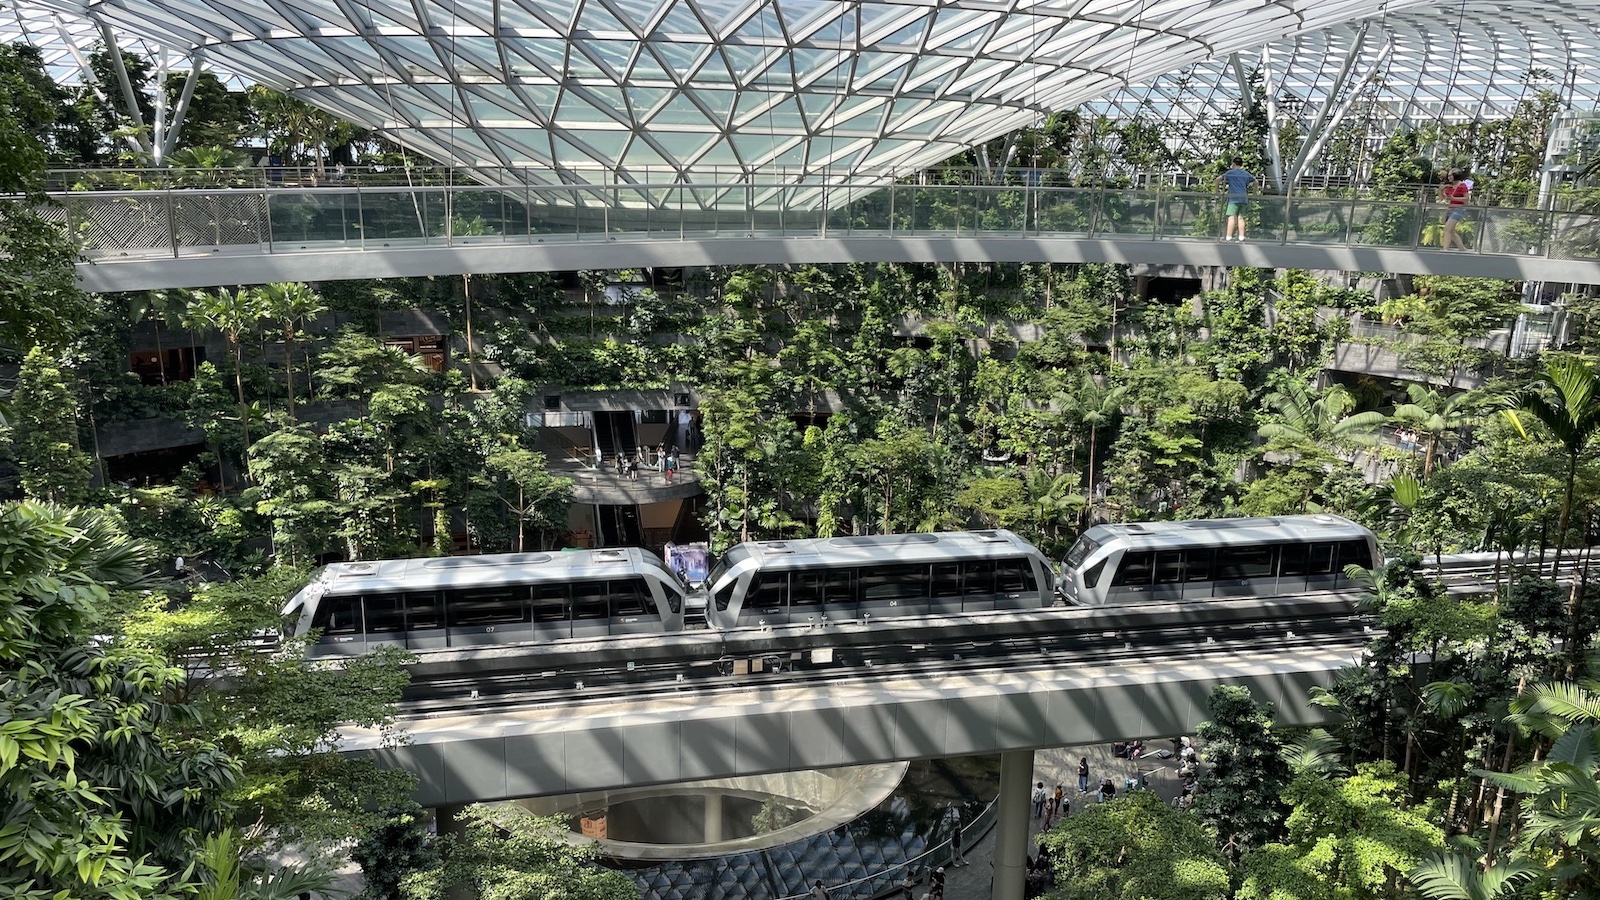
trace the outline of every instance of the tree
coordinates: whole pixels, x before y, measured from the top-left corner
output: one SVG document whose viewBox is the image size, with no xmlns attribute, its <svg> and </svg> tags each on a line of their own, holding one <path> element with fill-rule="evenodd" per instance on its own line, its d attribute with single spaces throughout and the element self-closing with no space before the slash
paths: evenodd
<svg viewBox="0 0 1600 900">
<path fill-rule="evenodd" d="M 1423 472 L 1424 479 L 1432 473 L 1441 444 L 1457 441 L 1461 429 L 1471 424 L 1477 417 L 1478 396 L 1468 392 L 1444 393 L 1422 384 L 1411 383 L 1406 386 L 1410 402 L 1397 407 L 1390 418 L 1414 429 L 1427 440 Z"/>
<path fill-rule="evenodd" d="M 34 499 L 67 504 L 82 503 L 88 498 L 92 466 L 91 457 L 78 448 L 77 399 L 65 383 L 61 372 L 41 347 L 35 346 L 25 357 L 11 404 L 15 431 L 16 461 L 25 495 Z"/>
<path fill-rule="evenodd" d="M 1251 849 L 1270 843 L 1283 832 L 1286 807 L 1282 794 L 1291 781 L 1281 739 L 1274 733 L 1272 705 L 1255 702 L 1246 688 L 1220 684 L 1213 689 L 1207 702 L 1211 720 L 1201 724 L 1196 733 L 1204 745 L 1203 758 L 1207 765 L 1194 808 L 1203 821 L 1215 829 L 1225 849 L 1235 860 Z"/>
<path fill-rule="evenodd" d="M 1330 778 L 1326 773 L 1308 772 L 1296 778 L 1285 793 L 1292 810 L 1287 820 L 1287 842 L 1269 844 L 1250 853 L 1244 860 L 1242 883 L 1235 900 L 1266 900 L 1273 897 L 1296 896 L 1311 900 L 1384 900 L 1392 895 L 1393 885 L 1426 855 L 1442 846 L 1443 833 L 1422 810 L 1407 805 L 1405 780 L 1390 763 L 1364 764 L 1348 777 Z"/>
<path fill-rule="evenodd" d="M 1409 873 L 1409 877 L 1423 895 L 1431 900 L 1498 900 L 1503 895 L 1516 888 L 1517 884 L 1538 874 L 1538 868 L 1526 862 L 1518 861 L 1497 863 L 1482 871 L 1471 861 L 1459 855 L 1439 855 L 1421 863 Z"/>
<path fill-rule="evenodd" d="M 1223 900 L 1230 895 L 1228 873 L 1214 840 L 1190 813 L 1167 805 L 1152 791 L 1136 791 L 1103 804 L 1095 805 L 1066 818 L 1039 839 L 1053 860 L 1058 888 L 1054 895 L 1065 900 L 1103 900 L 1107 898 L 1161 898 L 1165 900 Z"/>
<path fill-rule="evenodd" d="M 234 372 L 244 451 L 250 446 L 249 429 L 249 417 L 243 383 L 243 339 L 254 331 L 265 314 L 260 295 L 256 292 L 242 288 L 232 291 L 222 288 L 213 293 L 197 293 L 191 297 L 186 316 L 186 324 L 191 328 L 208 326 L 220 332 L 226 338 L 234 358 Z"/>
<path fill-rule="evenodd" d="M 1262 404 L 1271 411 L 1272 419 L 1258 426 L 1258 434 L 1268 441 L 1268 449 L 1291 448 L 1310 444 L 1320 449 L 1370 445 L 1375 442 L 1372 434 L 1385 420 L 1379 412 L 1350 413 L 1356 402 L 1347 389 L 1339 384 L 1317 393 L 1304 381 L 1297 378 L 1288 382 L 1279 390 L 1266 396 Z"/>
<path fill-rule="evenodd" d="M 77 285 L 76 249 L 64 227 L 42 212 L 49 206 L 40 189 L 47 156 L 41 137 L 51 130 L 59 107 L 43 89 L 50 83 L 37 53 L 14 47 L 0 48 L 0 91 L 8 101 L 0 106 L 0 217 L 0 344 L 22 354 L 39 343 L 57 350 L 91 321 L 95 305 Z"/>
<path fill-rule="evenodd" d="M 548 470 L 544 455 L 527 449 L 508 449 L 489 456 L 485 464 L 489 470 L 501 474 L 495 486 L 501 499 L 517 519 L 516 551 L 521 552 L 525 549 L 525 528 L 530 525 L 545 534 L 567 530 L 567 512 L 572 500 L 573 481 L 553 474 Z M 511 500 L 511 488 L 514 488 L 515 501 Z M 541 539 L 541 548 L 546 544 Z"/>
<path fill-rule="evenodd" d="M 413 873 L 434 868 L 440 861 L 425 826 L 427 813 L 414 802 L 408 801 L 381 811 L 379 823 L 366 831 L 351 850 L 351 858 L 361 866 L 366 886 L 359 900 L 400 900 L 402 882 Z"/>
<path fill-rule="evenodd" d="M 591 864 L 598 854 L 596 845 L 581 846 L 568 843 L 566 823 L 561 818 L 533 816 L 515 806 L 479 804 L 467 807 L 456 819 L 461 833 L 442 836 L 439 841 L 441 863 L 403 880 L 402 895 L 407 900 L 443 900 L 454 888 L 480 900 L 636 900 L 639 888 L 624 873 L 601 869 Z"/>
<path fill-rule="evenodd" d="M 264 316 L 279 323 L 283 340 L 289 417 L 292 421 L 295 417 L 294 359 L 293 354 L 295 337 L 300 326 L 327 312 L 327 306 L 319 295 L 302 283 L 272 283 L 256 289 L 258 306 Z"/>
<path fill-rule="evenodd" d="M 201 725 L 198 709 L 169 699 L 179 675 L 148 654 L 110 649 L 93 638 L 101 629 L 98 610 L 108 602 L 111 590 L 139 585 L 149 570 L 146 548 L 124 537 L 100 512 L 23 503 L 0 506 L 0 666 L 7 674 L 0 687 L 0 839 L 0 895 L 33 900 L 57 897 L 124 900 L 172 897 L 187 887 L 185 868 L 204 836 L 219 831 L 226 808 L 217 801 L 238 776 L 238 764 L 209 740 L 181 732 Z"/>
</svg>

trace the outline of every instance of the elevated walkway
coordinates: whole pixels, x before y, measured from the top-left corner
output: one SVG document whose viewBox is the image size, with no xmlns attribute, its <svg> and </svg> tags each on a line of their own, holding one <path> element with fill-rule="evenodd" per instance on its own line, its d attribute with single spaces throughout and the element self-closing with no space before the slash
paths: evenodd
<svg viewBox="0 0 1600 900">
<path fill-rule="evenodd" d="M 1447 253 L 1435 247 L 1441 206 L 1417 202 L 1266 196 L 1252 199 L 1250 242 L 1222 243 L 1222 196 L 1211 193 L 1028 186 L 837 184 L 808 186 L 736 182 L 714 185 L 563 186 L 514 189 L 471 187 L 304 187 L 82 191 L 50 195 L 61 205 L 51 210 L 83 244 L 83 287 L 98 291 L 194 287 L 289 280 L 317 281 L 426 275 L 750 264 L 878 262 L 1095 262 L 1206 266 L 1246 266 L 1474 276 L 1600 284 L 1600 215 L 1497 207 L 1473 208 L 1461 227 L 1472 249 Z"/>
<path fill-rule="evenodd" d="M 1354 665 L 1363 639 L 1357 632 L 1346 641 L 1286 638 L 1253 651 L 1167 652 L 1165 659 L 1086 660 L 1064 648 L 1061 658 L 1043 657 L 953 675 L 875 675 L 856 671 L 829 681 L 792 683 L 764 678 L 661 687 L 626 698 L 583 698 L 582 692 L 517 708 L 500 705 L 403 722 L 403 746 L 388 746 L 380 733 L 351 729 L 343 734 L 342 750 L 417 774 L 419 804 L 437 806 L 882 762 L 1012 751 L 1188 733 L 1208 717 L 1205 702 L 1214 684 L 1236 684 L 1277 707 L 1279 724 L 1290 726 L 1324 723 L 1326 712 L 1305 702 L 1312 686 L 1331 686 L 1339 670 Z"/>
</svg>

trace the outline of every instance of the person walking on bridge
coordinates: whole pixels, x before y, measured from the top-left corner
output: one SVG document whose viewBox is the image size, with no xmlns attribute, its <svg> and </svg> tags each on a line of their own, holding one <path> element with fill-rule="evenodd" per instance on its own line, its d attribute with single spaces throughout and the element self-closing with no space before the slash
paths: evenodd
<svg viewBox="0 0 1600 900">
<path fill-rule="evenodd" d="M 1217 178 L 1218 186 L 1227 185 L 1227 198 L 1225 210 L 1226 221 L 1225 242 L 1232 241 L 1243 242 L 1245 238 L 1245 213 L 1247 208 L 1249 187 L 1256 181 L 1254 175 L 1243 168 L 1243 158 L 1236 155 L 1232 160 L 1231 167 Z"/>
<path fill-rule="evenodd" d="M 1458 232 L 1458 226 L 1467 216 L 1467 207 L 1474 184 L 1461 170 L 1451 170 L 1448 183 L 1441 187 L 1440 199 L 1449 203 L 1442 224 L 1440 245 L 1446 251 L 1454 249 L 1467 250 L 1464 239 Z"/>
</svg>

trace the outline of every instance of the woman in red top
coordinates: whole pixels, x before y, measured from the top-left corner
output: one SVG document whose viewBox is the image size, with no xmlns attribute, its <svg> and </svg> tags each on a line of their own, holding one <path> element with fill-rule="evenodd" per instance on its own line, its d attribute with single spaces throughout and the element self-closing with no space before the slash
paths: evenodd
<svg viewBox="0 0 1600 900">
<path fill-rule="evenodd" d="M 1442 224 L 1441 245 L 1444 250 L 1454 249 L 1452 245 L 1463 250 L 1467 249 L 1463 239 L 1457 232 L 1458 223 L 1465 219 L 1473 183 L 1470 179 L 1463 178 L 1464 173 L 1459 170 L 1451 170 L 1450 181 L 1440 189 L 1440 199 L 1449 204 Z"/>
</svg>

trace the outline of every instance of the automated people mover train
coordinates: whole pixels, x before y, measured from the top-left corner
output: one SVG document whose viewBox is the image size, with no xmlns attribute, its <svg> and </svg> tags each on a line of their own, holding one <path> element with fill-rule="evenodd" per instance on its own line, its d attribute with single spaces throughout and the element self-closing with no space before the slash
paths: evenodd
<svg viewBox="0 0 1600 900">
<path fill-rule="evenodd" d="M 333 564 L 289 602 L 284 614 L 297 617 L 296 635 L 319 629 L 315 655 L 352 654 L 387 645 L 420 650 L 677 631 L 683 628 L 684 587 L 657 555 L 637 548 L 391 560 Z"/>
<path fill-rule="evenodd" d="M 1348 566 L 1372 569 L 1383 561 L 1376 537 L 1367 528 L 1332 514 L 1099 525 L 1087 530 L 1065 557 L 1059 591 L 1070 603 L 1086 606 L 1113 606 L 1156 601 L 1184 601 L 1239 597 L 1279 596 L 1304 592 L 1349 589 L 1354 586 L 1345 572 Z"/>
<path fill-rule="evenodd" d="M 881 622 L 886 630 L 913 618 L 1038 610 L 1058 602 L 1091 607 L 1273 596 L 1354 589 L 1345 567 L 1373 568 L 1383 561 L 1376 539 L 1368 529 L 1335 515 L 1095 525 L 1070 549 L 1058 579 L 1049 560 L 1035 546 L 1004 530 L 750 542 L 731 547 L 710 577 L 706 622 L 714 631 L 854 621 Z M 684 631 L 686 588 L 655 553 L 635 548 L 335 563 L 290 601 L 284 612 L 296 622 L 295 633 L 320 632 L 312 655 L 345 655 L 387 645 L 419 651 Z"/>
</svg>

